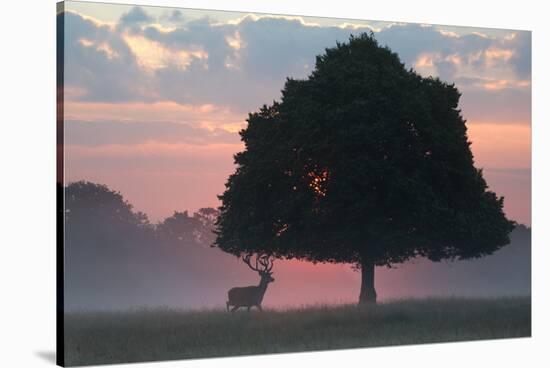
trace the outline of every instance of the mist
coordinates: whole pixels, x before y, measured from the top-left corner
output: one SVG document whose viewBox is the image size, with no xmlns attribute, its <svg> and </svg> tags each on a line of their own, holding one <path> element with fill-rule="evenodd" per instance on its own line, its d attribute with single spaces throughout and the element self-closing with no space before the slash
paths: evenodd
<svg viewBox="0 0 550 368">
<path fill-rule="evenodd" d="M 205 208 L 191 214 L 185 211 L 179 212 L 155 224 L 150 223 L 146 214 L 134 210 L 121 194 L 101 185 L 85 182 L 76 182 L 65 187 L 65 275 L 64 288 L 65 310 L 119 310 L 164 307 L 184 309 L 224 308 L 228 290 L 235 286 L 257 285 L 260 277 L 238 258 L 211 246 L 215 238 L 214 229 L 217 209 Z M 390 268 L 376 267 L 376 286 L 380 302 L 403 298 L 446 297 L 490 297 L 531 295 L 531 229 L 519 224 L 511 235 L 511 243 L 489 256 L 474 260 L 436 263 L 420 258 Z M 276 260 L 272 271 L 275 279 L 266 292 L 263 305 L 268 308 L 291 308 L 305 305 L 355 303 L 359 294 L 360 274 L 350 265 L 313 263 L 294 260 Z"/>
</svg>

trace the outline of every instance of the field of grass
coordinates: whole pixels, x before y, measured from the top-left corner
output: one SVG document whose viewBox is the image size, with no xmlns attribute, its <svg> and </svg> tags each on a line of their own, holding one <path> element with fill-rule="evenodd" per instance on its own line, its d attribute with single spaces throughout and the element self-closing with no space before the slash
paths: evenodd
<svg viewBox="0 0 550 368">
<path fill-rule="evenodd" d="M 375 306 L 359 307 L 354 305 L 340 306 L 318 306 L 282 311 L 271 310 L 229 313 L 224 310 L 184 311 L 169 309 L 142 310 L 118 312 L 81 312 L 67 313 L 65 317 L 65 359 L 67 365 L 81 365 L 226 356 L 380 346 L 519 337 L 531 336 L 531 309 L 530 298 L 475 299 L 432 299 L 393 301 Z"/>
</svg>

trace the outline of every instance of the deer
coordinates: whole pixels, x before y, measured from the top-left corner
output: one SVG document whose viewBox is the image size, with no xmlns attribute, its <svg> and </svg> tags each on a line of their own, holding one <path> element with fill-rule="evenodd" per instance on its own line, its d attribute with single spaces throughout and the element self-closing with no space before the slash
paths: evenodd
<svg viewBox="0 0 550 368">
<path fill-rule="evenodd" d="M 235 312 L 240 307 L 247 307 L 248 312 L 254 306 L 260 311 L 262 311 L 261 304 L 265 293 L 269 284 L 275 280 L 272 276 L 272 270 L 274 259 L 268 255 L 256 256 L 254 267 L 251 263 L 251 255 L 245 255 L 243 258 L 243 262 L 248 265 L 248 267 L 259 274 L 261 278 L 258 286 L 236 287 L 233 288 L 228 291 L 228 300 L 226 303 L 226 307 L 229 312 L 231 306 L 233 307 L 230 312 Z"/>
</svg>

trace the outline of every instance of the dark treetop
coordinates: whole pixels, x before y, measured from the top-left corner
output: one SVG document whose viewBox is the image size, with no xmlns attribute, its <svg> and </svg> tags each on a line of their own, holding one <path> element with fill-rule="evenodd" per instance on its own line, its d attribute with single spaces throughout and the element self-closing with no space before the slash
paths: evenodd
<svg viewBox="0 0 550 368">
<path fill-rule="evenodd" d="M 327 50 L 317 58 L 314 70 L 306 80 L 287 79 L 280 101 L 249 115 L 247 128 L 240 132 L 246 149 L 234 157 L 238 168 L 227 180 L 218 222 L 217 247 L 237 255 L 254 252 L 273 254 L 278 257 L 303 259 L 318 262 L 342 262 L 358 264 L 390 265 L 403 262 L 418 255 L 434 260 L 475 258 L 490 254 L 509 242 L 509 234 L 515 225 L 503 215 L 503 198 L 488 190 L 481 170 L 474 167 L 465 121 L 458 108 L 460 94 L 455 86 L 431 77 L 425 78 L 406 68 L 389 48 L 380 46 L 372 35 L 364 34 Z"/>
</svg>

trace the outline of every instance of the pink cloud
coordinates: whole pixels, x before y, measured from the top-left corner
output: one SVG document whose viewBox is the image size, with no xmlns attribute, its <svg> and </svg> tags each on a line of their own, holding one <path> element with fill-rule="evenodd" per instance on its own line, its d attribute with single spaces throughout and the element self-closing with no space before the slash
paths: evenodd
<svg viewBox="0 0 550 368">
<path fill-rule="evenodd" d="M 234 131 L 234 125 L 244 125 L 247 115 L 229 107 L 210 104 L 193 105 L 189 104 L 181 104 L 170 101 L 165 101 L 150 103 L 141 102 L 123 103 L 99 103 L 72 101 L 65 101 L 65 120 L 98 121 L 102 120 L 117 121 L 162 121 L 194 123 L 201 127 L 212 129 L 217 128 L 223 129 L 227 126 L 229 131 Z M 79 90 L 72 88 L 66 88 L 65 93 L 71 96 Z"/>
</svg>

